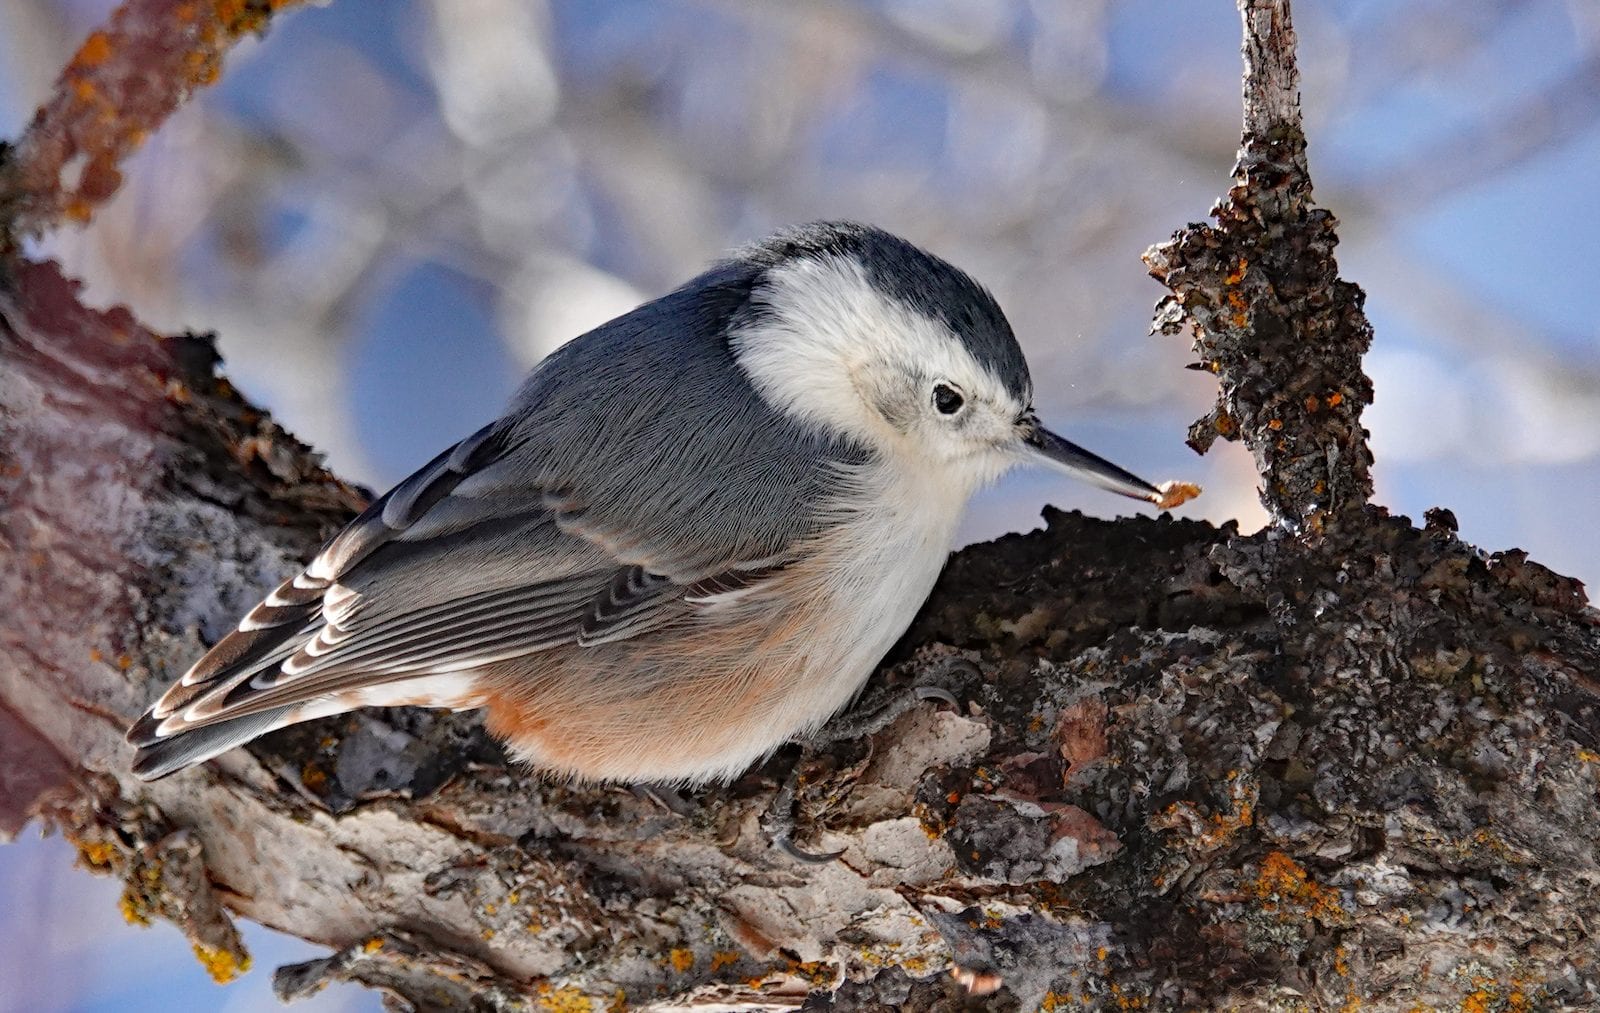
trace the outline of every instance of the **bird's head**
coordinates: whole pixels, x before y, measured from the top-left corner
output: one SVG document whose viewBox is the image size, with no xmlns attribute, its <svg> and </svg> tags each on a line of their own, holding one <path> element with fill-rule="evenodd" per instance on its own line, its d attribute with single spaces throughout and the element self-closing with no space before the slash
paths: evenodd
<svg viewBox="0 0 1600 1013">
<path fill-rule="evenodd" d="M 1155 487 L 1042 427 L 1034 411 L 1030 370 L 1005 317 L 992 296 L 967 274 L 901 239 L 874 228 L 850 223 L 819 223 L 783 232 L 739 253 L 734 261 L 759 269 L 750 304 L 730 335 L 737 361 L 767 401 L 785 413 L 865 445 L 910 467 L 941 471 L 970 491 L 1020 462 L 1043 463 L 1125 496 L 1154 502 L 1162 495 Z"/>
</svg>

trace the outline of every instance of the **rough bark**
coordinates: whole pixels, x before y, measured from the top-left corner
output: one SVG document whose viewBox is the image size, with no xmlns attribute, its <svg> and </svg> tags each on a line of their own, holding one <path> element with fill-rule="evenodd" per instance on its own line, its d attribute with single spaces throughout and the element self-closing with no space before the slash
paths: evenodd
<svg viewBox="0 0 1600 1013">
<path fill-rule="evenodd" d="M 122 727 L 234 618 L 358 507 L 363 498 L 228 386 L 206 337 L 152 335 L 125 310 L 89 311 L 54 266 L 0 257 L 0 635 L 0 818 L 39 812 L 78 846 L 84 865 L 122 878 L 129 919 L 172 918 L 220 980 L 248 965 L 229 919 L 248 917 L 335 948 L 334 956 L 277 972 L 285 998 L 338 978 L 366 982 L 409 1007 L 585 1010 L 661 1004 L 850 1010 L 1219 1008 L 1508 1010 L 1592 1007 L 1600 998 L 1592 924 L 1600 899 L 1600 859 L 1593 841 L 1600 773 L 1600 627 L 1579 586 L 1512 551 L 1488 555 L 1460 541 L 1445 509 L 1419 528 L 1372 505 L 1360 411 L 1371 395 L 1358 363 L 1369 337 L 1357 289 L 1337 279 L 1332 216 L 1312 206 L 1286 2 L 1245 0 L 1245 135 L 1234 186 L 1209 225 L 1190 226 L 1147 258 L 1174 293 L 1157 311 L 1161 331 L 1191 330 L 1203 365 L 1220 379 L 1219 406 L 1194 432 L 1244 439 L 1261 467 L 1263 497 L 1280 524 L 1255 535 L 1165 517 L 1108 522 L 1048 511 L 1048 528 L 962 551 L 874 687 L 936 682 L 967 703 L 961 711 L 917 708 L 873 736 L 831 744 L 807 762 L 800 800 L 804 843 L 846 852 L 829 866 L 800 866 L 770 846 L 759 819 L 797 751 L 791 748 L 732 785 L 691 792 L 558 785 L 510 765 L 473 716 L 387 710 L 302 726 L 155 785 L 131 779 Z M 17 208 L 63 208 L 54 177 L 17 173 L 0 179 L 12 232 L 51 220 Z"/>
</svg>

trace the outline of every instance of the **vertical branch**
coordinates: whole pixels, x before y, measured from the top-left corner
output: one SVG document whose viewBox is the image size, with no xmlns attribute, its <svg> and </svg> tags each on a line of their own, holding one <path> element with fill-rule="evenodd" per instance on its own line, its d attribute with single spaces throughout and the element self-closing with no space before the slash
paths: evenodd
<svg viewBox="0 0 1600 1013">
<path fill-rule="evenodd" d="M 1190 428 L 1189 445 L 1203 454 L 1218 437 L 1243 440 L 1253 453 L 1261 482 L 1261 499 L 1273 518 L 1290 529 L 1317 536 L 1328 518 L 1361 509 L 1371 494 L 1370 455 L 1359 416 L 1373 394 L 1360 362 L 1372 339 L 1359 288 L 1338 278 L 1334 215 L 1314 205 L 1299 103 L 1299 84 L 1289 0 L 1239 0 L 1244 36 L 1243 134 L 1232 189 L 1213 209 L 1214 225 L 1193 224 L 1143 255 L 1152 275 L 1172 291 L 1157 307 L 1154 328 L 1168 335 L 1191 330 L 1200 368 L 1219 376 L 1218 404 Z"/>
</svg>

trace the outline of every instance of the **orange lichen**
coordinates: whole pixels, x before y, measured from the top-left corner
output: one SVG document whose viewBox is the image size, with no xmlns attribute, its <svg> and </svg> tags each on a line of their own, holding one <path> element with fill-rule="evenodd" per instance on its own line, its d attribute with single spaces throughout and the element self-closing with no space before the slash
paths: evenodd
<svg viewBox="0 0 1600 1013">
<path fill-rule="evenodd" d="M 569 986 L 543 994 L 538 1000 L 538 1008 L 556 1013 L 592 1013 L 593 1005 L 589 997 L 575 987 Z M 547 984 L 542 988 L 548 988 Z"/>
<path fill-rule="evenodd" d="M 69 66 L 69 70 L 75 68 L 93 68 L 103 63 L 111 56 L 112 50 L 110 39 L 104 31 L 95 31 L 89 35 L 73 58 Z"/>
<path fill-rule="evenodd" d="M 1298 917 L 1314 920 L 1326 925 L 1341 924 L 1347 920 L 1347 915 L 1339 900 L 1339 891 L 1315 882 L 1303 867 L 1288 855 L 1280 851 L 1273 851 L 1264 858 L 1254 885 L 1254 893 L 1265 910 L 1277 912 L 1282 920 Z"/>
<path fill-rule="evenodd" d="M 1270 430 L 1277 431 L 1282 430 L 1284 424 L 1281 419 L 1274 418 L 1268 421 L 1267 425 Z"/>
<path fill-rule="evenodd" d="M 788 968 L 790 975 L 803 978 L 816 985 L 825 984 L 833 979 L 833 966 L 829 963 L 821 961 L 790 961 Z"/>
<path fill-rule="evenodd" d="M 1229 809 L 1205 815 L 1199 805 L 1187 799 L 1172 803 L 1150 818 L 1154 829 L 1186 831 L 1184 835 L 1169 841 L 1170 846 L 1187 848 L 1202 853 L 1210 853 L 1228 845 L 1243 828 L 1254 825 L 1254 805 L 1259 794 L 1254 780 L 1236 771 L 1229 771 L 1228 778 Z M 1164 879 L 1159 876 L 1155 885 L 1159 888 L 1164 885 Z"/>
<path fill-rule="evenodd" d="M 1342 403 L 1343 397 L 1341 392 L 1335 392 L 1328 396 L 1326 400 L 1327 405 L 1331 408 L 1336 407 Z"/>
<path fill-rule="evenodd" d="M 1224 283 L 1231 286 L 1236 285 L 1244 278 L 1248 265 L 1248 259 L 1241 257 L 1238 262 L 1236 267 L 1228 274 L 1224 277 Z"/>
<path fill-rule="evenodd" d="M 250 969 L 251 959 L 247 954 L 223 948 L 214 948 L 201 943 L 194 943 L 193 950 L 200 963 L 213 980 L 219 984 L 227 984 Z"/>
<path fill-rule="evenodd" d="M 83 863 L 92 869 L 103 870 L 109 868 L 116 853 L 115 849 L 107 842 L 75 840 L 79 856 Z"/>
<path fill-rule="evenodd" d="M 1460 1008 L 1461 1013 L 1490 1013 L 1492 1005 L 1497 997 L 1492 990 L 1480 988 L 1463 998 Z"/>
<path fill-rule="evenodd" d="M 1248 304 L 1244 297 L 1234 290 L 1228 293 L 1226 299 L 1228 305 L 1233 311 L 1229 317 L 1229 321 L 1234 327 L 1242 329 L 1248 325 L 1249 317 L 1247 312 Z"/>
<path fill-rule="evenodd" d="M 681 974 L 689 972 L 695 965 L 695 956 L 692 950 L 685 948 L 674 948 L 669 953 L 668 957 L 670 964 L 674 970 Z"/>
<path fill-rule="evenodd" d="M 372 954 L 377 952 L 383 948 L 385 941 L 380 937 L 375 936 L 368 939 L 363 943 L 362 948 L 363 952 L 367 954 Z"/>
<path fill-rule="evenodd" d="M 1116 1003 L 1118 1008 L 1123 1010 L 1140 1009 L 1146 1005 L 1145 997 L 1125 992 L 1119 984 L 1112 982 L 1109 987 L 1113 999 Z"/>
<path fill-rule="evenodd" d="M 724 968 L 734 965 L 742 959 L 742 955 L 736 951 L 719 950 L 713 953 L 710 965 L 710 971 L 714 974 Z"/>
<path fill-rule="evenodd" d="M 144 903 L 130 890 L 125 890 L 119 898 L 118 906 L 126 922 L 131 925 L 147 926 L 152 922 Z"/>
</svg>

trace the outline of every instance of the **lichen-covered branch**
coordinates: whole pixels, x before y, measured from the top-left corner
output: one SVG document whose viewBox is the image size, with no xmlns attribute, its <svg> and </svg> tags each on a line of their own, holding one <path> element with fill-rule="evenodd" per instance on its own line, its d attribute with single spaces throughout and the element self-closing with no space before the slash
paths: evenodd
<svg viewBox="0 0 1600 1013">
<path fill-rule="evenodd" d="M 273 13 L 303 0 L 126 0 L 103 27 L 87 38 L 62 73 L 52 98 L 39 109 L 31 125 L 14 146 L 0 145 L 0 224 L 7 235 L 38 234 L 65 218 L 82 223 L 121 186 L 120 163 L 152 134 L 193 90 L 217 80 L 224 55 L 241 37 L 263 31 Z"/>
<path fill-rule="evenodd" d="M 1192 332 L 1198 367 L 1219 376 L 1218 404 L 1190 429 L 1189 444 L 1203 454 L 1218 437 L 1244 441 L 1254 455 L 1261 480 L 1260 497 L 1273 518 L 1291 529 L 1317 535 L 1327 519 L 1361 508 L 1371 495 L 1370 454 L 1359 418 L 1373 394 L 1360 362 L 1372 339 L 1360 289 L 1340 279 L 1334 256 L 1336 219 L 1314 205 L 1300 112 L 1294 36 L 1288 0 L 1239 0 L 1244 30 L 1244 129 L 1232 188 L 1213 210 L 1214 225 L 1192 224 L 1144 255 L 1152 275 L 1173 291 L 1158 307 L 1155 328 L 1165 334 Z"/>
<path fill-rule="evenodd" d="M 364 501 L 226 382 L 207 337 L 150 333 L 127 310 L 90 311 L 58 269 L 0 250 L 0 811 L 0 831 L 39 814 L 76 844 L 83 866 L 121 878 L 129 920 L 173 919 L 219 981 L 249 968 L 231 919 L 245 916 L 331 947 L 331 956 L 277 971 L 278 994 L 294 999 L 333 979 L 364 982 L 413 1009 L 604 1010 L 653 1006 L 854 1011 L 1072 1009 L 1587 1009 L 1599 1005 L 1600 621 L 1578 585 L 1513 551 L 1488 554 L 1458 540 L 1448 510 L 1432 511 L 1421 529 L 1372 505 L 1358 409 L 1371 397 L 1358 360 L 1368 336 L 1356 290 L 1336 278 L 1332 218 L 1310 206 L 1286 4 L 1246 0 L 1247 130 L 1238 178 L 1213 227 L 1193 226 L 1150 258 L 1175 291 L 1158 319 L 1189 328 L 1224 389 L 1207 431 L 1230 427 L 1254 449 L 1279 526 L 1254 535 L 1168 517 L 1099 521 L 1048 510 L 1047 528 L 959 552 L 917 622 L 875 679 L 868 698 L 921 682 L 946 687 L 962 707 L 918 706 L 876 733 L 829 744 L 806 760 L 798 800 L 802 843 L 845 853 L 827 866 L 798 865 L 770 844 L 761 821 L 800 750 L 791 747 L 730 785 L 692 791 L 555 784 L 508 762 L 474 716 L 387 709 L 292 728 L 160 783 L 132 778 L 122 729 L 176 674 Z M 7 210 L 56 207 L 51 175 Z"/>
</svg>

